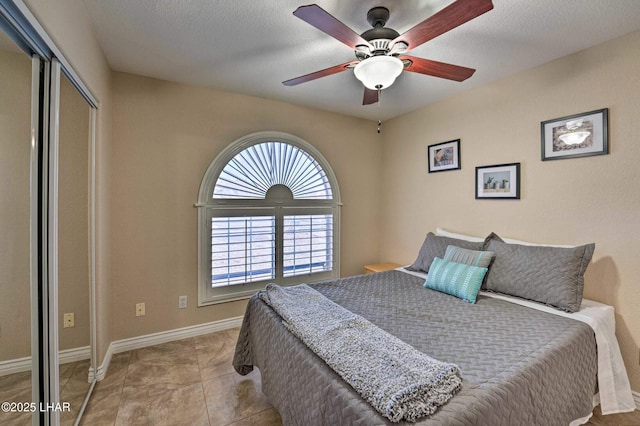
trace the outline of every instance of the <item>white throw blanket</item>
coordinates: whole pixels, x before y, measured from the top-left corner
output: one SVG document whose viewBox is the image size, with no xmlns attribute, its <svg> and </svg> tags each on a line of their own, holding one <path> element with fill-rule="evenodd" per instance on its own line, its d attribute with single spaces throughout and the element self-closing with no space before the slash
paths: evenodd
<svg viewBox="0 0 640 426">
<path fill-rule="evenodd" d="M 283 318 L 285 326 L 321 358 L 379 412 L 393 422 L 402 420 L 415 421 L 434 412 L 460 390 L 462 383 L 458 367 L 454 364 L 446 363 L 433 359 L 363 318 L 338 305 L 305 284 L 285 288 L 270 283 L 258 296 L 269 305 Z"/>
</svg>

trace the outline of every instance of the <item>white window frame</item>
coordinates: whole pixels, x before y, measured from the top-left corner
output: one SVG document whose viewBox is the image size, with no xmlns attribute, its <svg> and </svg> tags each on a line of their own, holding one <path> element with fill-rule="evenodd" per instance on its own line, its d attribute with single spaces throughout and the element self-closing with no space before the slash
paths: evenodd
<svg viewBox="0 0 640 426">
<path fill-rule="evenodd" d="M 281 285 L 291 285 L 340 277 L 340 194 L 336 178 L 330 165 L 321 153 L 310 144 L 300 138 L 283 132 L 266 131 L 251 134 L 238 139 L 225 148 L 210 164 L 201 182 L 196 206 L 198 210 L 198 307 L 248 298 L 270 281 Z M 222 171 L 229 161 L 242 151 L 254 145 L 267 142 L 279 142 L 292 145 L 306 152 L 320 165 L 326 175 L 331 187 L 333 199 L 328 200 L 310 199 L 277 200 L 259 199 L 227 199 L 213 198 L 214 187 Z M 213 288 L 211 284 L 211 219 L 215 216 L 267 214 L 271 212 L 276 216 L 276 279 L 245 284 L 239 284 Z M 328 271 L 282 278 L 282 248 L 277 245 L 277 241 L 282 241 L 282 216 L 292 214 L 333 214 L 333 268 Z"/>
</svg>

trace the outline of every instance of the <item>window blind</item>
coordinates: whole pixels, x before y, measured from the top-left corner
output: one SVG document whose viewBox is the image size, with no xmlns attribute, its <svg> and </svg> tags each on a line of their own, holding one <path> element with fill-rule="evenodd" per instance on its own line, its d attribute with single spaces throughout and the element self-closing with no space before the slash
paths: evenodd
<svg viewBox="0 0 640 426">
<path fill-rule="evenodd" d="M 333 250 L 333 214 L 322 214 L 320 215 L 285 215 L 283 221 L 283 276 L 288 277 L 332 270 L 333 262 L 332 256 Z"/>
<path fill-rule="evenodd" d="M 241 216 L 239 217 L 212 217 L 211 222 L 211 276 L 212 287 L 216 287 L 261 281 L 275 278 L 275 216 Z"/>
</svg>

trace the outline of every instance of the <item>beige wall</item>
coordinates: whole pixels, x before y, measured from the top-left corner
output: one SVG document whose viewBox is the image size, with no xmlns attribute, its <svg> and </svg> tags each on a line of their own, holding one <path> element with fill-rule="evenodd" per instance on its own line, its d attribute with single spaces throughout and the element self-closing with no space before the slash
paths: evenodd
<svg viewBox="0 0 640 426">
<path fill-rule="evenodd" d="M 30 245 L 30 138 L 31 116 L 31 62 L 27 56 L 21 53 L 0 50 L 0 223 L 0 304 L 0 361 L 31 356 L 30 343 L 30 272 L 29 267 Z"/>
<path fill-rule="evenodd" d="M 201 180 L 209 164 L 223 148 L 238 138 L 257 131 L 274 130 L 290 133 L 309 142 L 325 156 L 335 171 L 342 197 L 341 273 L 345 275 L 360 273 L 364 264 L 377 259 L 379 190 L 380 186 L 381 140 L 372 122 L 268 100 L 188 86 L 116 72 L 114 78 L 112 222 L 113 339 L 117 340 L 242 315 L 246 301 L 197 308 L 197 213 L 194 207 Z M 135 303 L 146 303 L 146 317 L 135 317 Z M 179 295 L 188 295 L 188 309 L 178 309 Z"/>
<path fill-rule="evenodd" d="M 504 236 L 537 242 L 576 244 L 596 242 L 596 252 L 586 274 L 585 297 L 613 305 L 616 309 L 617 333 L 633 389 L 640 392 L 640 368 L 638 364 L 638 349 L 640 345 L 640 261 L 640 193 L 637 186 L 640 182 L 638 122 L 640 115 L 640 31 L 435 104 L 386 123 L 384 136 L 382 205 L 383 211 L 383 236 L 380 246 L 380 260 L 409 263 L 413 261 L 426 233 L 438 227 L 483 237 L 492 231 Z M 540 122 L 546 120 L 602 108 L 609 108 L 610 155 L 542 162 L 540 158 Z M 474 200 L 475 166 L 521 162 L 521 200 Z M 429 174 L 427 170 L 427 145 L 461 138 L 461 170 Z"/>
<path fill-rule="evenodd" d="M 96 220 L 97 242 L 96 252 L 97 260 L 96 274 L 97 328 L 97 351 L 98 355 L 97 366 L 101 363 L 111 341 L 110 282 L 110 175 L 111 153 L 110 143 L 111 137 L 111 94 L 110 87 L 111 71 L 90 26 L 90 21 L 81 0 L 23 0 L 27 6 L 63 53 L 65 57 L 99 102 L 96 137 L 96 202 L 97 216 Z"/>
</svg>

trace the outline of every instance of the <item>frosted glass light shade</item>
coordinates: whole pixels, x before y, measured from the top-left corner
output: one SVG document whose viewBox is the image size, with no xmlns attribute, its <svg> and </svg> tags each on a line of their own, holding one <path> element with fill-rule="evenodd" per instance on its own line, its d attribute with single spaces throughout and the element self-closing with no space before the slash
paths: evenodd
<svg viewBox="0 0 640 426">
<path fill-rule="evenodd" d="M 395 80 L 403 70 L 404 66 L 401 60 L 396 57 L 383 55 L 369 57 L 357 64 L 354 70 L 355 76 L 369 89 L 373 90 L 384 89 L 392 85 Z"/>
</svg>

